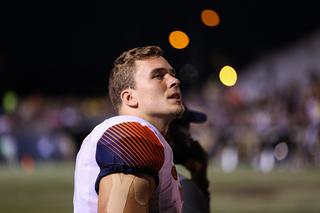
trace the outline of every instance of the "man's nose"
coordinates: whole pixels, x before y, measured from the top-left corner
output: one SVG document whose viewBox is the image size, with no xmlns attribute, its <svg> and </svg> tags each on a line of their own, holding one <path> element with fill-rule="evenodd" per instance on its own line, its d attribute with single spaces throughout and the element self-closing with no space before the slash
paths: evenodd
<svg viewBox="0 0 320 213">
<path fill-rule="evenodd" d="M 180 82 L 177 78 L 170 75 L 170 77 L 168 81 L 168 84 L 169 88 L 175 87 L 179 87 L 180 83 Z"/>
</svg>

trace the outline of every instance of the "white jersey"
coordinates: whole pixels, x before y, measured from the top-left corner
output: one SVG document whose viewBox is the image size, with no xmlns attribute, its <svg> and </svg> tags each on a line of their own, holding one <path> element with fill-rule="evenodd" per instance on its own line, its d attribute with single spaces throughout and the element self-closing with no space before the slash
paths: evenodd
<svg viewBox="0 0 320 213">
<path fill-rule="evenodd" d="M 76 161 L 74 195 L 73 201 L 74 209 L 74 213 L 96 213 L 98 204 L 98 189 L 100 179 L 107 175 L 115 173 L 123 173 L 128 174 L 137 173 L 145 173 L 153 176 L 157 187 L 149 201 L 149 212 L 161 212 L 174 213 L 182 211 L 182 196 L 178 176 L 173 161 L 173 154 L 171 148 L 157 129 L 149 123 L 140 118 L 133 116 L 117 116 L 106 120 L 94 128 L 94 129 L 84 140 L 78 153 Z"/>
</svg>

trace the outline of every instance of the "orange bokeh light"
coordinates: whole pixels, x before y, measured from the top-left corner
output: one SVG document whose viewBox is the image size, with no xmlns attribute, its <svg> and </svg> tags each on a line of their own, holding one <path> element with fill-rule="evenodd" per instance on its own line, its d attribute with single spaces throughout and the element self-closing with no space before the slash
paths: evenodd
<svg viewBox="0 0 320 213">
<path fill-rule="evenodd" d="M 212 27 L 218 25 L 220 23 L 220 19 L 218 14 L 214 11 L 209 9 L 205 9 L 207 10 L 203 10 L 201 14 L 201 19 L 203 23 L 207 26 Z"/>
<path fill-rule="evenodd" d="M 33 158 L 33 157 L 28 154 L 23 154 L 21 158 L 21 166 L 23 170 L 27 173 L 32 174 L 34 172 L 35 166 L 35 162 Z"/>
<path fill-rule="evenodd" d="M 170 33 L 169 37 L 169 41 L 172 46 L 177 49 L 182 49 L 188 46 L 189 42 L 189 38 L 188 37 L 184 32 L 180 31 L 174 31 Z"/>
</svg>

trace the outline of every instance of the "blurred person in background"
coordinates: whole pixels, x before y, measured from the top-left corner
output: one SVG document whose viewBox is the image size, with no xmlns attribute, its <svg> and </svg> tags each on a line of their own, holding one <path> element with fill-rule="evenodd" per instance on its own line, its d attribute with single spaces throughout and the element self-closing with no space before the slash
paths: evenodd
<svg viewBox="0 0 320 213">
<path fill-rule="evenodd" d="M 166 212 L 170 213 L 181 212 L 182 206 L 181 189 L 169 144 L 165 141 L 164 136 L 167 132 L 170 122 L 184 112 L 179 86 L 180 82 L 175 76 L 175 71 L 171 66 L 162 56 L 162 50 L 157 46 L 135 48 L 124 53 L 118 57 L 110 74 L 109 83 L 109 92 L 112 103 L 118 115 L 102 122 L 85 138 L 77 155 L 75 174 L 74 207 L 74 212 Z"/>
<path fill-rule="evenodd" d="M 207 117 L 206 114 L 196 111 L 190 110 L 185 105 L 185 111 L 182 116 L 180 116 L 170 123 L 168 132 L 165 138 L 172 148 L 174 157 L 174 163 L 183 165 L 191 174 L 191 180 L 179 174 L 179 177 L 182 190 L 183 204 L 182 213 L 208 213 L 210 208 L 210 195 L 208 190 L 209 184 L 207 177 L 208 154 L 207 154 L 198 142 L 193 139 L 190 134 L 190 123 L 203 123 L 207 121 Z"/>
<path fill-rule="evenodd" d="M 305 143 L 303 147 L 308 156 L 306 156 L 307 164 L 314 166 L 320 166 L 320 77 L 314 73 L 310 77 L 310 85 L 305 104 L 305 109 L 309 123 L 306 129 L 305 138 Z"/>
</svg>

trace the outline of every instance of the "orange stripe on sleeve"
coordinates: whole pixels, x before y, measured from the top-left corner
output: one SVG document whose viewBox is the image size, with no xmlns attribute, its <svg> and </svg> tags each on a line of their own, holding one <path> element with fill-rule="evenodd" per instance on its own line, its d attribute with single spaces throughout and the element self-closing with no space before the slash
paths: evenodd
<svg viewBox="0 0 320 213">
<path fill-rule="evenodd" d="M 126 124 L 133 126 L 135 130 L 145 137 L 144 138 L 148 139 L 150 144 L 147 145 L 152 145 L 147 147 L 153 155 L 153 158 L 156 160 L 157 168 L 161 168 L 162 164 L 163 166 L 164 158 L 164 151 L 163 146 L 157 137 L 154 133 L 154 132 L 150 130 L 147 126 L 143 126 L 138 123 L 134 122 L 131 122 Z"/>
<path fill-rule="evenodd" d="M 138 144 L 133 141 L 132 137 L 127 137 L 123 131 L 120 131 L 116 126 L 114 130 L 114 131 L 121 136 L 122 136 L 124 144 L 122 145 L 127 148 L 128 152 L 129 151 L 135 156 L 140 159 L 135 159 L 138 160 L 139 160 L 140 163 L 144 165 L 142 166 L 147 166 L 148 162 L 146 158 L 143 158 L 143 154 L 145 153 L 141 153 L 142 150 L 137 147 Z M 128 149 L 129 146 L 132 149 Z"/>
<path fill-rule="evenodd" d="M 142 126 L 142 125 L 136 122 L 125 122 L 113 126 L 107 129 L 99 141 L 100 146 L 113 156 L 117 156 L 120 161 L 118 163 L 139 168 L 147 168 L 152 169 L 158 172 L 162 166 L 164 162 L 164 148 L 162 144 L 159 140 L 155 133 L 146 126 Z M 103 156 L 103 153 L 100 153 L 100 156 Z"/>
</svg>

